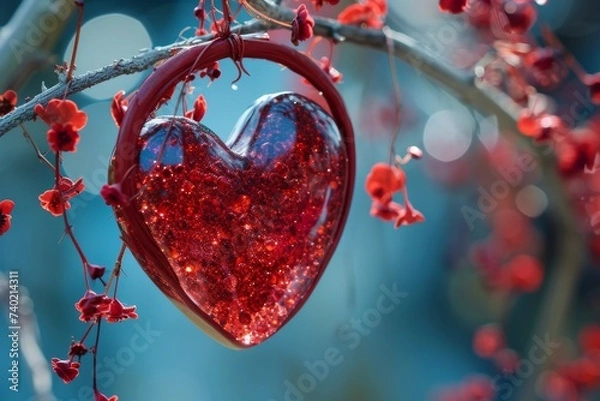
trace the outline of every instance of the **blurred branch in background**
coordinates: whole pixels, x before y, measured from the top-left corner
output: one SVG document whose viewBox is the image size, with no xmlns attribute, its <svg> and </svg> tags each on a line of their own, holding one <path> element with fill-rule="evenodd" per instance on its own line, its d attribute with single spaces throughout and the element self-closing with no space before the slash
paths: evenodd
<svg viewBox="0 0 600 401">
<path fill-rule="evenodd" d="M 34 71 L 53 62 L 50 50 L 53 49 L 65 26 L 76 7 L 72 0 L 24 0 L 8 23 L 0 29 L 0 72 L 0 88 L 9 88 L 16 90 L 22 86 Z"/>
</svg>

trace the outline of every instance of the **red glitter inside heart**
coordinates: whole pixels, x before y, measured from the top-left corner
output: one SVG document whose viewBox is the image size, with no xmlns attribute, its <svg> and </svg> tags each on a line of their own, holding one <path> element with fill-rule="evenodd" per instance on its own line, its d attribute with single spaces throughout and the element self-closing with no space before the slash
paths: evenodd
<svg viewBox="0 0 600 401">
<path fill-rule="evenodd" d="M 124 239 L 141 266 L 162 291 L 197 324 L 222 343 L 234 348 L 244 348 L 259 344 L 280 329 L 303 305 L 321 276 L 339 240 L 349 208 L 354 176 L 354 146 L 351 126 L 342 101 L 327 75 L 311 60 L 289 48 L 273 43 L 245 40 L 246 56 L 272 60 L 284 64 L 294 71 L 303 71 L 310 82 L 323 93 L 332 115 L 307 98 L 297 94 L 285 93 L 264 96 L 257 100 L 240 119 L 226 145 L 206 127 L 184 117 L 170 116 L 146 120 L 161 101 L 161 93 L 189 75 L 191 64 L 196 71 L 227 55 L 230 50 L 228 42 L 218 42 L 182 53 L 163 65 L 147 80 L 133 99 L 123 121 L 113 161 L 111 181 L 120 184 L 130 202 L 115 209 Z"/>
<path fill-rule="evenodd" d="M 249 110 L 237 125 L 227 147 L 207 128 L 183 117 L 154 119 L 147 123 L 142 132 L 141 168 L 136 175 L 141 211 L 156 242 L 167 258 L 183 290 L 207 316 L 239 342 L 247 346 L 259 343 L 279 329 L 310 293 L 322 270 L 324 259 L 331 247 L 340 223 L 347 171 L 346 152 L 337 127 L 329 115 L 307 98 L 289 93 L 261 97 Z"/>
</svg>

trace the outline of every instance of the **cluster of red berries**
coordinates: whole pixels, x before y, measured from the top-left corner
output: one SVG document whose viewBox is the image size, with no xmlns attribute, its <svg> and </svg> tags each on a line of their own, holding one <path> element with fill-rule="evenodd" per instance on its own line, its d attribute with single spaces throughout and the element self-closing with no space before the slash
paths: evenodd
<svg viewBox="0 0 600 401">
<path fill-rule="evenodd" d="M 579 334 L 579 342 L 580 356 L 574 359 L 561 361 L 550 371 L 545 373 L 541 378 L 540 387 L 544 396 L 549 400 L 556 401 L 577 401 L 585 399 L 589 395 L 600 389 L 600 325 L 594 324 L 583 327 Z"/>
<path fill-rule="evenodd" d="M 537 11 L 532 0 L 439 0 L 439 7 L 441 11 L 454 14 L 466 13 L 474 25 L 491 29 L 498 36 L 507 36 L 522 35 L 529 31 L 537 19 Z"/>
<path fill-rule="evenodd" d="M 533 292 L 539 289 L 544 279 L 544 269 L 542 264 L 532 252 L 536 252 L 538 235 L 529 218 L 510 208 L 500 208 L 491 216 L 492 234 L 486 239 L 472 247 L 471 260 L 481 275 L 487 287 L 493 290 L 501 292 L 524 293 Z"/>
<path fill-rule="evenodd" d="M 87 288 L 85 294 L 74 306 L 80 314 L 80 320 L 91 324 L 81 339 L 70 346 L 67 359 L 52 358 L 51 365 L 56 374 L 67 384 L 78 376 L 81 357 L 90 351 L 96 358 L 97 344 L 89 350 L 84 344 L 93 326 L 99 327 L 101 319 L 111 323 L 137 318 L 136 307 L 123 305 L 116 297 L 116 292 L 111 298 L 107 294 L 110 285 L 101 280 L 107 268 L 89 262 L 76 239 L 68 222 L 67 212 L 70 208 L 70 200 L 81 193 L 86 188 L 81 178 L 74 181 L 60 173 L 61 152 L 75 152 L 80 138 L 80 133 L 87 123 L 87 114 L 80 110 L 74 101 L 63 99 L 51 99 L 46 106 L 39 104 L 34 109 L 36 114 L 48 127 L 46 138 L 49 150 L 56 156 L 53 164 L 38 149 L 33 140 L 29 138 L 40 158 L 52 169 L 54 177 L 54 186 L 39 195 L 40 206 L 54 216 L 62 216 L 65 221 L 65 230 L 75 246 L 82 260 L 84 275 Z M 11 200 L 6 199 L 0 202 L 0 235 L 5 234 L 11 226 L 11 213 L 15 203 Z M 15 110 L 18 99 L 17 94 L 11 89 L 0 95 L 0 116 Z M 116 187 L 105 185 L 102 189 L 101 194 L 107 203 L 123 203 L 127 201 Z M 102 281 L 105 286 L 105 292 L 98 294 L 89 288 L 89 279 Z M 107 397 L 94 387 L 94 401 L 117 401 L 117 396 Z M 118 281 L 118 270 L 112 274 Z"/>
<path fill-rule="evenodd" d="M 423 222 L 424 218 L 423 214 L 413 207 L 409 200 L 406 187 L 406 174 L 400 165 L 413 158 L 417 159 L 422 156 L 421 150 L 414 146 L 409 148 L 407 155 L 402 159 L 398 158 L 395 164 L 378 163 L 373 166 L 366 179 L 365 187 L 366 191 L 372 199 L 371 215 L 386 221 L 393 222 L 395 228 L 405 225 L 410 225 L 416 223 Z M 393 197 L 396 192 L 402 192 L 404 200 L 404 205 L 394 202 Z"/>
</svg>

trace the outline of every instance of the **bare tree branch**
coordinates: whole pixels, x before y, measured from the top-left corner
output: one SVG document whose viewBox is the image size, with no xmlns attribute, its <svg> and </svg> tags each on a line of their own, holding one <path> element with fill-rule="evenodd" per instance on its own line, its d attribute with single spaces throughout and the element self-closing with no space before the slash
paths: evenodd
<svg viewBox="0 0 600 401">
<path fill-rule="evenodd" d="M 65 82 L 61 82 L 43 91 L 32 99 L 18 107 L 12 112 L 0 118 L 0 137 L 13 128 L 24 122 L 34 119 L 34 108 L 36 104 L 46 105 L 51 99 L 63 97 L 65 92 L 69 95 L 79 92 L 119 76 L 144 71 L 154 66 L 157 62 L 169 58 L 183 48 L 213 39 L 215 35 L 207 35 L 202 37 L 195 38 L 152 49 L 126 60 L 121 60 L 93 71 L 74 77 L 68 86 Z M 241 34 L 248 34 L 263 31 L 265 26 L 261 21 L 254 20 L 231 29 Z"/>
</svg>

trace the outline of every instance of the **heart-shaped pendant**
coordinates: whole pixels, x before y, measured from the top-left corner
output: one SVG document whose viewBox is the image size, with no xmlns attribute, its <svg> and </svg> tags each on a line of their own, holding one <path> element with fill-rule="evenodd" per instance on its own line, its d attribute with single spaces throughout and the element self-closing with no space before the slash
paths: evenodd
<svg viewBox="0 0 600 401">
<path fill-rule="evenodd" d="M 147 87 L 168 88 L 189 73 L 190 64 L 173 58 L 152 74 L 165 73 L 164 67 L 177 61 L 186 67 L 166 85 L 150 77 L 132 100 L 121 127 L 113 161 L 113 179 L 132 201 L 115 209 L 124 239 L 141 266 L 162 291 L 191 319 L 221 343 L 234 348 L 243 348 L 257 345 L 275 333 L 300 309 L 315 287 L 335 249 L 344 226 L 350 202 L 354 175 L 354 153 L 350 121 L 339 117 L 339 98 L 326 99 L 337 119 L 307 97 L 290 93 L 263 96 L 252 105 L 240 119 L 226 145 L 206 127 L 184 117 L 168 116 L 146 120 L 160 100 L 160 93 Z M 266 42 L 246 41 L 246 57 L 253 57 L 248 45 L 276 52 L 282 58 L 281 49 L 297 54 L 286 47 Z M 214 61 L 205 54 L 219 43 L 205 48 L 197 69 Z M 311 60 L 309 73 L 322 72 Z M 331 87 L 316 86 L 331 95 Z M 198 54 L 186 56 L 196 64 Z"/>
</svg>

